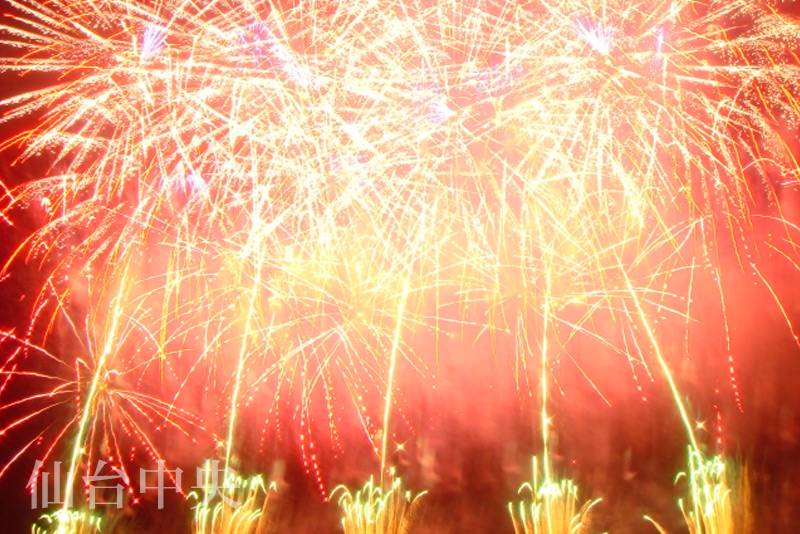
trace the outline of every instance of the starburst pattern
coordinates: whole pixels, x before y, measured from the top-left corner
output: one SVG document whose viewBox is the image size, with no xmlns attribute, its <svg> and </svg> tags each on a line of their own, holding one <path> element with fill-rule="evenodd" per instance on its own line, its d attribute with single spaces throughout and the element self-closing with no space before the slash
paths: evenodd
<svg viewBox="0 0 800 534">
<path fill-rule="evenodd" d="M 250 405 L 267 404 L 265 435 L 280 434 L 287 420 L 298 427 L 304 462 L 324 493 L 319 444 L 344 447 L 337 429 L 344 419 L 356 420 L 384 465 L 388 446 L 407 405 L 397 384 L 400 367 L 412 369 L 422 382 L 436 372 L 441 338 L 460 338 L 466 347 L 490 337 L 496 354 L 459 355 L 465 365 L 500 355 L 515 368 L 522 393 L 541 393 L 543 434 L 547 434 L 548 383 L 562 358 L 576 360 L 569 347 L 578 338 L 593 340 L 600 354 L 628 360 L 637 380 L 662 372 L 678 397 L 663 344 L 676 341 L 689 353 L 693 290 L 700 280 L 714 283 L 723 316 L 728 313 L 721 277 L 729 254 L 740 269 L 770 290 L 792 329 L 791 322 L 759 261 L 763 250 L 796 264 L 795 227 L 783 206 L 799 180 L 795 132 L 799 119 L 798 21 L 761 2 L 675 0 L 506 3 L 493 0 L 306 2 L 284 7 L 260 0 L 188 1 L 83 0 L 78 2 L 14 0 L 2 43 L 19 51 L 1 62 L 3 71 L 43 74 L 48 83 L 2 101 L 5 122 L 35 117 L 36 124 L 4 143 L 24 147 L 20 161 L 42 157 L 51 160 L 50 173 L 4 191 L 2 216 L 7 225 L 35 220 L 35 228 L 8 259 L 4 274 L 36 273 L 22 305 L 31 318 L 4 333 L 5 378 L 28 379 L 38 390 L 5 404 L 33 408 L 4 427 L 8 433 L 56 409 L 73 413 L 66 426 L 42 428 L 53 448 L 71 439 L 70 487 L 80 464 L 102 448 L 121 460 L 129 446 L 163 457 L 151 434 L 168 428 L 188 438 L 199 432 L 223 447 L 227 464 L 237 460 L 236 429 Z M 739 400 L 728 322 L 724 321 L 731 392 Z M 776 232 L 767 241 L 758 220 Z M 680 326 L 677 337 L 660 324 Z"/>
</svg>

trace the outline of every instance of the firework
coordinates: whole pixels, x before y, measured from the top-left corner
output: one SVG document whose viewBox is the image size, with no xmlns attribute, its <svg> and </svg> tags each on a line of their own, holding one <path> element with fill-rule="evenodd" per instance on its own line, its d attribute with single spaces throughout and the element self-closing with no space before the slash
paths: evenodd
<svg viewBox="0 0 800 534">
<path fill-rule="evenodd" d="M 204 471 L 206 475 L 203 481 L 202 496 L 192 492 L 188 497 L 198 499 L 195 511 L 192 531 L 196 534 L 256 534 L 270 532 L 271 518 L 269 506 L 270 496 L 276 489 L 274 485 L 265 486 L 262 478 L 257 476 L 247 479 L 231 474 L 227 475 L 221 485 L 217 486 L 211 479 L 212 463 L 206 462 Z M 220 501 L 211 505 L 218 495 Z"/>
<path fill-rule="evenodd" d="M 699 448 L 670 360 L 693 354 L 694 298 L 710 286 L 722 319 L 708 326 L 722 336 L 729 394 L 740 405 L 724 278 L 732 267 L 769 290 L 793 334 L 795 330 L 760 256 L 769 252 L 797 267 L 797 228 L 788 214 L 789 198 L 800 176 L 792 130 L 800 119 L 797 22 L 765 4 L 737 1 L 545 1 L 523 5 L 489 0 L 438 3 L 362 0 L 340 4 L 309 1 L 286 7 L 259 0 L 211 2 L 88 0 L 77 2 L 14 0 L 2 43 L 19 53 L 0 62 L 3 71 L 46 76 L 44 86 L 4 99 L 5 122 L 34 116 L 37 123 L 3 145 L 23 147 L 19 161 L 47 158 L 51 171 L 20 186 L 4 188 L 2 218 L 5 224 L 36 227 L 9 256 L 3 274 L 35 278 L 20 304 L 30 319 L 4 333 L 5 378 L 33 383 L 35 391 L 5 403 L 30 410 L 4 424 L 4 432 L 15 432 L 54 410 L 70 412 L 69 425 L 45 425 L 24 450 L 42 443 L 68 457 L 67 493 L 73 492 L 78 471 L 112 450 L 116 466 L 142 451 L 141 463 L 163 460 L 162 429 L 215 446 L 229 468 L 255 455 L 238 435 L 243 422 L 258 418 L 267 440 L 296 435 L 304 465 L 323 494 L 328 494 L 320 463 L 347 446 L 339 429 L 357 427 L 387 474 L 390 445 L 404 426 L 416 430 L 400 385 L 407 374 L 426 384 L 447 357 L 461 364 L 513 367 L 521 395 L 538 396 L 545 458 L 551 424 L 548 409 L 562 362 L 572 362 L 603 399 L 603 387 L 573 350 L 579 339 L 593 347 L 591 358 L 618 358 L 631 368 L 642 396 L 657 373 L 667 380 L 694 450 Z M 487 354 L 441 352 L 447 338 L 469 348 L 489 339 Z"/>
<path fill-rule="evenodd" d="M 679 473 L 677 480 L 687 479 L 689 494 L 688 507 L 681 498 L 679 503 L 690 534 L 726 533 L 748 533 L 753 531 L 754 519 L 752 514 L 751 489 L 748 471 L 745 465 L 734 466 L 731 461 L 718 456 L 706 460 L 698 451 L 689 449 L 689 473 Z M 645 516 L 646 520 L 653 524 L 661 534 L 666 534 L 666 530 L 652 518 Z"/>
<path fill-rule="evenodd" d="M 416 513 L 416 509 L 425 492 L 412 496 L 411 492 L 403 489 L 402 479 L 395 478 L 392 470 L 389 490 L 385 489 L 370 479 L 363 487 L 354 494 L 344 486 L 337 487 L 334 492 L 341 492 L 338 502 L 343 514 L 342 525 L 346 534 L 401 534 L 408 532 Z"/>
<path fill-rule="evenodd" d="M 99 517 L 75 510 L 71 511 L 58 510 L 58 511 L 41 517 L 38 524 L 32 527 L 32 534 L 97 534 L 100 532 L 101 520 Z"/>
<path fill-rule="evenodd" d="M 520 492 L 529 491 L 531 496 L 530 501 L 521 500 L 516 507 L 512 502 L 508 506 L 516 534 L 581 534 L 590 532 L 592 521 L 592 509 L 601 499 L 587 501 L 578 509 L 578 488 L 574 482 L 568 479 L 557 480 L 552 474 L 546 474 L 541 480 L 537 458 L 533 458 L 533 482 L 527 482 L 520 488 Z"/>
</svg>

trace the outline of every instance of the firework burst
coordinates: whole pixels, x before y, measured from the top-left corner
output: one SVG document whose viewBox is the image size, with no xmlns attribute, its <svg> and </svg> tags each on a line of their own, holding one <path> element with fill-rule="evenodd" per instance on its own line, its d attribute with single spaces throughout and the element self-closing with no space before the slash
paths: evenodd
<svg viewBox="0 0 800 534">
<path fill-rule="evenodd" d="M 3 100 L 4 121 L 37 120 L 3 145 L 23 147 L 19 162 L 45 157 L 51 164 L 47 175 L 4 190 L 2 216 L 5 224 L 36 227 L 7 258 L 5 277 L 28 273 L 41 282 L 27 288 L 21 305 L 30 319 L 4 333 L 6 379 L 30 378 L 40 392 L 10 401 L 20 406 L 48 403 L 4 424 L 9 433 L 60 404 L 73 409 L 70 424 L 49 430 L 70 445 L 68 492 L 81 465 L 92 465 L 100 441 L 122 459 L 115 428 L 125 428 L 129 447 L 143 448 L 153 461 L 163 457 L 151 434 L 168 427 L 190 437 L 197 429 L 220 448 L 227 466 L 248 455 L 236 433 L 254 405 L 267 404 L 265 435 L 280 435 L 293 424 L 304 463 L 325 494 L 320 455 L 344 447 L 338 428 L 353 421 L 387 470 L 387 451 L 402 425 L 415 429 L 399 383 L 410 372 L 423 383 L 437 372 L 441 357 L 513 365 L 521 393 L 540 398 L 542 437 L 549 434 L 548 404 L 562 360 L 585 365 L 570 349 L 581 338 L 597 348 L 593 357 L 618 356 L 631 367 L 641 392 L 656 373 L 667 379 L 695 450 L 694 428 L 679 396 L 666 347 L 683 356 L 692 354 L 693 299 L 700 284 L 716 288 L 731 396 L 740 404 L 723 275 L 731 264 L 770 291 L 793 333 L 794 326 L 762 263 L 767 252 L 797 267 L 796 233 L 787 200 L 800 178 L 794 132 L 800 119 L 797 21 L 760 2 L 674 0 L 507 3 L 484 0 L 436 3 L 395 1 L 301 2 L 287 7 L 257 0 L 210 2 L 91 0 L 76 2 L 14 0 L 2 43 L 18 52 L 0 63 L 5 72 L 44 74 L 47 83 Z M 460 339 L 466 348 L 489 337 L 493 354 L 439 354 L 443 338 Z M 77 340 L 68 345 L 54 338 L 66 330 Z M 603 398 L 603 389 L 589 373 L 582 373 Z"/>
</svg>

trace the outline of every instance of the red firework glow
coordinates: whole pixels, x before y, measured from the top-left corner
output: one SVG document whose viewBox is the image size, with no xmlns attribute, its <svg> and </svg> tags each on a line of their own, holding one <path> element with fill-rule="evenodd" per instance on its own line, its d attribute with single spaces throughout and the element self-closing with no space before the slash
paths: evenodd
<svg viewBox="0 0 800 534">
<path fill-rule="evenodd" d="M 265 0 L 80 0 L 9 0 L 3 7 L 3 159 L 1 221 L 5 227 L 0 425 L 5 459 L 0 476 L 11 480 L 36 460 L 64 462 L 63 500 L 92 490 L 85 478 L 104 465 L 124 475 L 129 508 L 139 507 L 138 469 L 192 469 L 212 457 L 234 471 L 267 471 L 280 480 L 283 460 L 303 468 L 283 482 L 311 486 L 326 500 L 337 483 L 356 484 L 377 473 L 380 487 L 394 467 L 421 487 L 480 487 L 482 476 L 456 465 L 496 453 L 505 484 L 520 484 L 520 459 L 541 452 L 545 479 L 570 466 L 601 490 L 596 471 L 613 457 L 627 474 L 633 442 L 612 436 L 623 411 L 636 414 L 637 435 L 668 437 L 657 473 L 671 472 L 686 443 L 696 455 L 752 446 L 744 416 L 752 406 L 779 406 L 762 398 L 755 346 L 768 340 L 780 354 L 797 353 L 799 328 L 793 290 L 798 268 L 800 153 L 800 23 L 793 7 L 741 0 L 405 1 L 401 0 L 303 1 L 284 6 Z M 180 495 L 191 489 L 170 475 Z"/>
</svg>

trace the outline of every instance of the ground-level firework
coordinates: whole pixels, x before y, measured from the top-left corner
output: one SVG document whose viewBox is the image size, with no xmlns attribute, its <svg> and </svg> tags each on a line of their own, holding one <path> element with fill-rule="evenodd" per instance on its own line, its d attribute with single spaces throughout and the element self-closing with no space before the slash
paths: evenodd
<svg viewBox="0 0 800 534">
<path fill-rule="evenodd" d="M 178 476 L 214 460 L 224 473 L 265 471 L 279 486 L 311 485 L 322 500 L 340 483 L 360 485 L 372 475 L 387 485 L 391 468 L 416 474 L 420 487 L 468 483 L 444 467 L 477 442 L 502 452 L 499 471 L 515 486 L 528 478 L 516 468 L 541 453 L 545 486 L 556 483 L 556 471 L 581 470 L 570 422 L 596 410 L 642 410 L 641 432 L 671 412 L 676 424 L 658 429 L 678 444 L 693 488 L 708 489 L 706 461 L 737 445 L 726 423 L 748 410 L 746 339 L 757 339 L 748 298 L 761 303 L 769 337 L 798 347 L 793 285 L 798 269 L 800 23 L 793 9 L 766 2 L 700 0 L 418 1 L 385 0 L 272 2 L 264 1 L 9 0 L 4 6 L 2 75 L 15 83 L 2 99 L 5 161 L 0 217 L 9 237 L 3 248 L 2 396 L 3 476 L 27 469 L 26 478 L 43 481 L 39 467 L 64 463 L 58 504 L 66 515 L 92 492 L 92 477 L 115 475 L 125 489 L 126 510 L 153 505 L 135 474 L 160 469 L 180 504 L 193 488 Z M 613 453 L 633 479 L 627 444 Z M 254 529 L 258 506 L 236 517 Z M 604 432 L 583 420 L 584 435 Z"/>
</svg>

